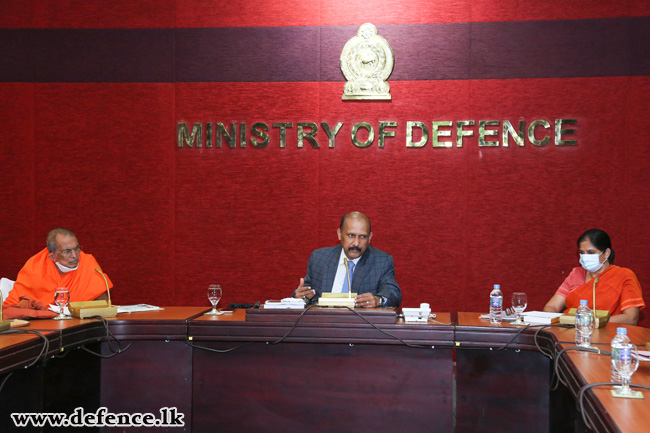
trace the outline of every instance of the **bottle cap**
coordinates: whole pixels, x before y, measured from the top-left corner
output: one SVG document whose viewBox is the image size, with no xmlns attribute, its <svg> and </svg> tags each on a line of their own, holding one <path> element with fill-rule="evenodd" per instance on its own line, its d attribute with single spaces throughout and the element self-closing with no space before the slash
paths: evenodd
<svg viewBox="0 0 650 433">
<path fill-rule="evenodd" d="M 627 334 L 627 328 L 623 327 L 618 327 L 617 329 L 617 333 L 626 334 Z"/>
<path fill-rule="evenodd" d="M 580 305 L 587 305 L 588 303 L 588 301 L 586 300 L 580 300 Z"/>
<path fill-rule="evenodd" d="M 494 288 L 496 289 L 500 289 L 500 285 L 498 284 L 494 284 Z"/>
</svg>

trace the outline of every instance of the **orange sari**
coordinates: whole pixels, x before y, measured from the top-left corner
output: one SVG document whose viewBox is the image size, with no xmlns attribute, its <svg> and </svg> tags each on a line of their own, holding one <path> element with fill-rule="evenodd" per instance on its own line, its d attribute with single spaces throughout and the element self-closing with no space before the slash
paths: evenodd
<svg viewBox="0 0 650 433">
<path fill-rule="evenodd" d="M 19 273 L 13 288 L 4 304 L 18 304 L 21 297 L 26 296 L 32 298 L 37 302 L 41 302 L 46 305 L 54 303 L 54 294 L 57 287 L 68 287 L 70 294 L 70 302 L 86 301 L 95 299 L 106 291 L 104 279 L 94 268 L 101 269 L 92 255 L 80 252 L 79 264 L 78 269 L 64 274 L 60 274 L 55 264 L 48 256 L 49 253 L 46 248 L 28 260 Z M 111 288 L 113 283 L 106 276 Z"/>
<path fill-rule="evenodd" d="M 596 309 L 601 310 L 609 310 L 611 316 L 621 314 L 626 308 L 637 307 L 643 309 L 645 305 L 642 294 L 642 289 L 635 274 L 630 269 L 619 267 L 611 264 L 605 271 L 596 277 Z M 593 291 L 594 279 L 591 280 L 577 287 L 569 292 L 566 296 L 566 305 L 567 309 L 578 307 L 582 298 L 588 300 L 589 307 L 593 309 Z"/>
</svg>

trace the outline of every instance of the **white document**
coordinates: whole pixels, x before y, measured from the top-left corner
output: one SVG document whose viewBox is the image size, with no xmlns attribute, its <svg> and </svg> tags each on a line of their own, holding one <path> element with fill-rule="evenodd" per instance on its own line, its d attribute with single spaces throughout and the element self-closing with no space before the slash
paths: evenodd
<svg viewBox="0 0 650 433">
<path fill-rule="evenodd" d="M 138 304 L 134 305 L 117 306 L 117 313 L 128 313 L 139 312 L 150 311 L 165 310 L 162 308 L 157 306 L 146 304 Z"/>
<path fill-rule="evenodd" d="M 279 301 L 275 300 L 267 300 L 264 305 L 264 309 L 302 309 L 305 307 L 305 303 L 303 299 L 291 298 L 285 298 Z"/>
<path fill-rule="evenodd" d="M 563 313 L 559 313 L 538 311 L 532 311 L 528 312 L 521 313 L 525 320 L 534 323 L 548 324 L 553 323 L 553 321 L 563 315 Z"/>
</svg>

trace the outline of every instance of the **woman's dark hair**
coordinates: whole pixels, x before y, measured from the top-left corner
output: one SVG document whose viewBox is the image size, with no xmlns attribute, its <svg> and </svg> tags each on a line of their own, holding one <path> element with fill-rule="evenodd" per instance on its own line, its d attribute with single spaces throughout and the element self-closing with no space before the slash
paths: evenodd
<svg viewBox="0 0 650 433">
<path fill-rule="evenodd" d="M 609 235 L 605 231 L 598 229 L 590 229 L 581 235 L 577 242 L 578 248 L 580 247 L 580 243 L 586 240 L 590 241 L 592 245 L 601 251 L 605 251 L 608 247 L 611 251 L 611 253 L 608 258 L 608 262 L 611 264 L 613 263 L 615 256 L 614 250 L 611 245 L 611 241 Z"/>
</svg>

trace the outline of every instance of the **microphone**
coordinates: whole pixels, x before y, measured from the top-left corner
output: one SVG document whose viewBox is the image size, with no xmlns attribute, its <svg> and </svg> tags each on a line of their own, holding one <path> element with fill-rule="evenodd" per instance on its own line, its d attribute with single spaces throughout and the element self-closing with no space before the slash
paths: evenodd
<svg viewBox="0 0 650 433">
<path fill-rule="evenodd" d="M 599 277 L 597 277 L 594 279 L 593 288 L 592 286 L 593 298 L 593 313 L 595 319 L 596 317 L 596 285 L 599 281 Z"/>
<path fill-rule="evenodd" d="M 108 295 L 108 307 L 110 307 L 112 306 L 110 294 L 110 291 L 107 279 L 105 275 L 99 268 L 100 267 L 96 267 L 95 270 L 97 272 L 102 276 L 105 282 L 107 295 Z"/>
<path fill-rule="evenodd" d="M 594 282 L 592 287 L 593 297 L 593 313 L 594 324 L 596 328 L 599 328 L 605 326 L 609 319 L 610 314 L 608 310 L 596 310 L 596 285 L 599 281 L 599 277 L 595 277 Z"/>
<path fill-rule="evenodd" d="M 82 319 L 98 316 L 108 318 L 117 316 L 117 307 L 113 307 L 111 302 L 109 285 L 105 274 L 97 266 L 94 270 L 103 277 L 106 287 L 108 302 L 101 300 L 75 302 L 71 302 L 69 305 L 70 311 L 72 316 Z"/>
<path fill-rule="evenodd" d="M 350 276 L 349 265 L 347 257 L 344 257 L 344 263 L 346 268 L 346 272 L 348 283 L 348 298 L 351 298 L 352 289 L 351 284 L 351 280 Z"/>
</svg>

